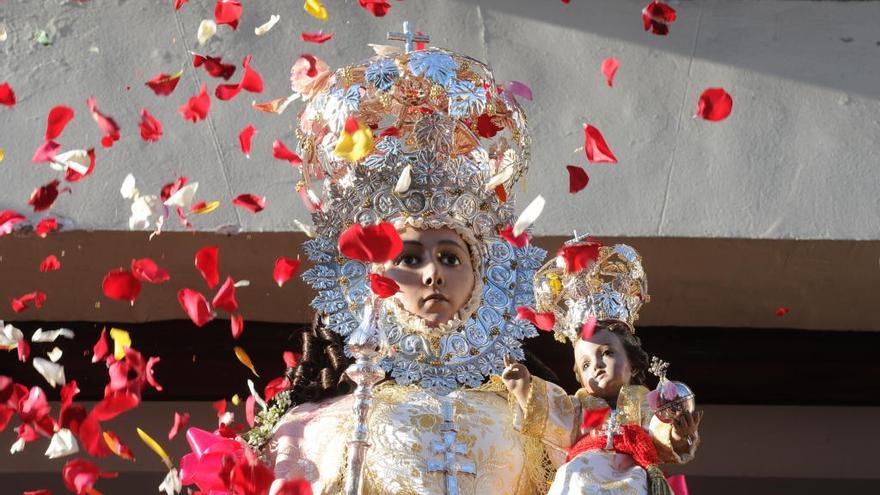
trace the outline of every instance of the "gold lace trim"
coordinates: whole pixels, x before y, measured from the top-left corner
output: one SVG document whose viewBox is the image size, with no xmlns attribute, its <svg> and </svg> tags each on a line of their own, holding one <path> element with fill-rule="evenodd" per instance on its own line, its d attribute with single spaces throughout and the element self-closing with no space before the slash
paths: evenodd
<svg viewBox="0 0 880 495">
<path fill-rule="evenodd" d="M 535 377 L 532 378 L 523 418 L 522 433 L 527 436 L 537 438 L 542 438 L 546 425 L 549 412 L 547 385 L 545 381 Z"/>
</svg>

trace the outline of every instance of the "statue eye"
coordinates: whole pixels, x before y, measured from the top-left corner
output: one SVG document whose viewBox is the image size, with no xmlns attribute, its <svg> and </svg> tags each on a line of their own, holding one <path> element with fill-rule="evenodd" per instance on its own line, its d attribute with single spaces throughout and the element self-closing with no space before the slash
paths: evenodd
<svg viewBox="0 0 880 495">
<path fill-rule="evenodd" d="M 461 261 L 459 257 L 453 253 L 439 253 L 438 256 L 438 260 L 442 263 L 446 265 L 453 266 L 461 265 Z"/>
<path fill-rule="evenodd" d="M 411 254 L 401 254 L 395 261 L 395 265 L 403 265 L 407 267 L 413 267 L 418 265 L 421 263 L 421 259 L 419 256 Z"/>
</svg>

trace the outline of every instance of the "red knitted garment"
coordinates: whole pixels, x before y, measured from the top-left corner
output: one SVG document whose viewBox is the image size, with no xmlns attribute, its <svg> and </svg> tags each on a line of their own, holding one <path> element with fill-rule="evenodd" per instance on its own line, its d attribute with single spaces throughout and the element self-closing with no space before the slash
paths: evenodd
<svg viewBox="0 0 880 495">
<path fill-rule="evenodd" d="M 650 434 L 641 426 L 634 424 L 621 425 L 623 433 L 614 435 L 613 440 L 613 451 L 620 453 L 629 454 L 638 465 L 646 469 L 650 466 L 658 464 L 659 457 Z M 606 444 L 606 437 L 597 430 L 593 430 L 588 434 L 583 436 L 569 449 L 567 459 L 569 461 L 579 454 L 591 450 L 603 450 Z"/>
</svg>

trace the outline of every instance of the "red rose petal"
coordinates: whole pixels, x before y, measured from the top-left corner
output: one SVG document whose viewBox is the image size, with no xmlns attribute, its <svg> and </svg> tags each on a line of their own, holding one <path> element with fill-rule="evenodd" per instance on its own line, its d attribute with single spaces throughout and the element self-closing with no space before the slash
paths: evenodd
<svg viewBox="0 0 880 495">
<path fill-rule="evenodd" d="M 222 64 L 222 57 L 213 58 L 213 57 L 194 54 L 193 59 L 193 67 L 198 67 L 204 65 L 205 70 L 213 77 L 218 78 L 222 78 L 225 80 L 229 80 L 236 70 L 236 66 L 232 64 Z"/>
<path fill-rule="evenodd" d="M 67 169 L 65 175 L 65 181 L 70 182 L 76 182 L 82 179 L 91 175 L 94 170 L 95 164 L 95 152 L 94 148 L 90 148 L 87 152 L 90 159 L 90 163 L 89 167 L 85 173 L 80 173 L 70 168 Z"/>
<path fill-rule="evenodd" d="M 186 104 L 182 105 L 177 109 L 184 119 L 194 123 L 205 119 L 210 109 L 211 102 L 210 97 L 207 93 L 207 85 L 202 83 L 199 95 L 191 97 Z"/>
<path fill-rule="evenodd" d="M 583 168 L 573 165 L 567 165 L 566 168 L 569 174 L 569 189 L 572 194 L 576 193 L 584 189 L 589 184 L 589 177 Z"/>
<path fill-rule="evenodd" d="M 502 238 L 504 238 L 507 242 L 516 247 L 520 248 L 524 247 L 529 244 L 529 238 L 528 233 L 524 231 L 518 236 L 513 235 L 513 224 L 508 224 L 499 232 Z"/>
<path fill-rule="evenodd" d="M 169 431 L 167 436 L 168 440 L 173 440 L 176 436 L 180 430 L 184 429 L 188 424 L 190 418 L 190 414 L 186 412 L 182 414 L 175 412 L 174 415 L 173 426 Z"/>
<path fill-rule="evenodd" d="M 163 127 L 161 122 L 150 114 L 148 110 L 145 107 L 141 112 L 141 121 L 139 125 L 141 136 L 144 141 L 153 142 L 159 141 L 163 134 Z"/>
<path fill-rule="evenodd" d="M 87 100 L 87 105 L 91 113 L 92 117 L 104 134 L 101 141 L 103 147 L 112 147 L 113 144 L 120 139 L 119 127 L 113 118 L 111 118 L 98 111 L 94 97 L 90 96 Z"/>
<path fill-rule="evenodd" d="M 18 358 L 20 362 L 26 362 L 30 355 L 30 345 L 27 340 L 20 340 L 17 345 L 17 350 Z"/>
<path fill-rule="evenodd" d="M 318 72 L 316 67 L 317 59 L 313 56 L 309 54 L 303 54 L 299 57 L 306 60 L 309 64 L 309 68 L 306 72 L 306 75 L 311 78 L 317 77 Z"/>
<path fill-rule="evenodd" d="M 219 282 L 218 264 L 219 262 L 219 247 L 215 246 L 205 246 L 198 251 L 195 256 L 195 265 L 210 288 L 214 288 Z"/>
<path fill-rule="evenodd" d="M 69 191 L 69 189 L 65 188 L 61 190 L 58 187 L 60 183 L 57 179 L 45 185 L 39 187 L 34 190 L 31 195 L 28 202 L 33 208 L 34 212 L 39 212 L 47 210 L 53 205 L 61 191 Z"/>
<path fill-rule="evenodd" d="M 395 294 L 400 291 L 399 285 L 393 280 L 387 277 L 379 275 L 374 273 L 370 273 L 369 276 L 371 290 L 381 299 L 387 298 Z"/>
<path fill-rule="evenodd" d="M 596 316 L 589 316 L 586 322 L 582 326 L 580 333 L 580 338 L 584 340 L 588 340 L 592 337 L 595 332 L 597 321 Z"/>
<path fill-rule="evenodd" d="M 52 140 L 60 136 L 65 127 L 74 116 L 74 111 L 72 108 L 65 106 L 56 106 L 51 109 L 48 115 L 47 122 L 47 129 L 45 135 L 45 140 L 48 141 Z"/>
<path fill-rule="evenodd" d="M 35 291 L 24 295 L 18 298 L 12 299 L 11 304 L 12 309 L 17 313 L 19 313 L 29 308 L 29 304 L 27 303 L 33 302 L 36 309 L 40 309 L 47 298 L 47 296 L 44 292 Z"/>
<path fill-rule="evenodd" d="M 544 331 L 552 331 L 555 324 L 555 316 L 552 312 L 544 313 L 537 313 L 529 307 L 521 306 L 516 309 L 517 313 L 517 319 L 526 320 L 532 323 L 537 329 Z"/>
<path fill-rule="evenodd" d="M 26 221 L 28 219 L 19 213 L 12 210 L 4 210 L 0 212 L 0 235 L 10 234 L 16 224 Z"/>
<path fill-rule="evenodd" d="M 57 154 L 57 150 L 60 149 L 60 144 L 50 140 L 42 143 L 35 151 L 32 160 L 33 163 L 52 162 Z"/>
<path fill-rule="evenodd" d="M 190 0 L 174 0 L 174 4 L 175 10 L 179 10 L 183 5 L 189 1 Z"/>
<path fill-rule="evenodd" d="M 112 270 L 106 275 L 102 282 L 102 290 L 104 295 L 112 299 L 134 303 L 138 296 L 141 290 L 141 283 L 139 279 L 129 271 L 120 268 Z"/>
<path fill-rule="evenodd" d="M 365 227 L 358 223 L 353 224 L 340 235 L 338 242 L 338 249 L 341 254 L 349 258 L 366 262 L 383 263 L 397 257 L 403 246 L 401 238 L 393 224 L 387 222 L 383 222 L 376 225 Z"/>
<path fill-rule="evenodd" d="M 183 72 L 181 71 L 172 75 L 161 72 L 152 79 L 145 83 L 157 96 L 165 96 L 169 95 L 173 92 L 180 81 Z"/>
<path fill-rule="evenodd" d="M 235 296 L 236 290 L 232 276 L 228 276 L 226 280 L 212 300 L 212 306 L 216 309 L 222 309 L 230 313 L 233 313 L 237 311 L 239 306 Z"/>
<path fill-rule="evenodd" d="M 293 368 L 297 367 L 302 357 L 302 354 L 290 351 L 284 351 L 282 355 L 285 364 L 287 368 Z"/>
<path fill-rule="evenodd" d="M 588 160 L 592 163 L 617 163 L 617 159 L 613 154 L 598 129 L 588 124 L 584 124 L 585 144 L 585 152 Z"/>
<path fill-rule="evenodd" d="M 570 245 L 564 245 L 556 255 L 564 258 L 567 273 L 575 273 L 580 271 L 589 267 L 591 263 L 597 259 L 599 252 L 599 248 L 603 245 L 597 241 L 586 241 L 586 242 Z"/>
<path fill-rule="evenodd" d="M 281 256 L 276 259 L 273 274 L 274 281 L 281 287 L 293 276 L 300 266 L 301 262 L 300 260 Z"/>
<path fill-rule="evenodd" d="M 276 139 L 273 143 L 272 148 L 273 157 L 279 160 L 286 160 L 294 167 L 302 165 L 302 161 L 298 154 L 288 149 L 284 143 L 280 140 Z"/>
<path fill-rule="evenodd" d="M 598 428 L 604 424 L 607 416 L 611 409 L 606 407 L 601 409 L 591 410 L 585 410 L 583 414 L 582 423 L 582 427 L 586 430 Z"/>
<path fill-rule="evenodd" d="M 384 0 L 358 0 L 360 6 L 370 12 L 373 16 L 378 17 L 384 17 L 390 9 L 391 5 Z"/>
<path fill-rule="evenodd" d="M 786 307 L 779 307 L 774 313 L 777 317 L 782 317 L 786 315 L 790 312 L 790 309 Z"/>
<path fill-rule="evenodd" d="M 187 288 L 183 288 L 178 293 L 178 300 L 181 306 L 196 326 L 201 327 L 213 320 L 214 316 L 206 299 L 200 292 Z"/>
<path fill-rule="evenodd" d="M 353 134 L 358 131 L 359 127 L 359 123 L 354 115 L 350 115 L 346 120 L 345 127 L 344 125 L 345 132 L 350 133 L 348 134 Z"/>
<path fill-rule="evenodd" d="M 91 362 L 94 363 L 104 360 L 107 355 L 109 351 L 109 347 L 107 339 L 106 331 L 106 327 L 102 329 L 102 332 L 99 338 L 93 347 L 93 354 Z"/>
<path fill-rule="evenodd" d="M 235 314 L 230 317 L 230 326 L 232 338 L 236 340 L 242 335 L 244 328 L 244 320 L 242 314 Z"/>
<path fill-rule="evenodd" d="M 101 472 L 97 465 L 89 461 L 81 459 L 77 459 L 66 462 L 62 470 L 62 475 L 66 488 L 77 495 L 84 495 L 92 492 L 92 488 L 99 478 L 114 478 L 119 474 L 111 472 Z"/>
<path fill-rule="evenodd" d="M 161 358 L 157 357 L 150 357 L 147 362 L 145 370 L 145 376 L 148 384 L 158 391 L 162 391 L 163 387 L 157 382 L 154 376 L 154 370 L 153 368 L 156 363 L 160 362 Z"/>
<path fill-rule="evenodd" d="M 217 413 L 218 418 L 222 417 L 225 413 L 227 409 L 227 403 L 226 399 L 222 399 L 212 403 L 212 407 Z"/>
<path fill-rule="evenodd" d="M 250 157 L 251 141 L 256 131 L 252 124 L 250 124 L 242 130 L 239 135 L 239 143 L 243 154 L 248 158 Z"/>
<path fill-rule="evenodd" d="M 311 484 L 306 479 L 300 478 L 301 479 L 286 480 L 282 482 L 275 493 L 275 495 L 313 495 Z"/>
<path fill-rule="evenodd" d="M 62 267 L 60 261 L 55 255 L 49 255 L 41 262 L 39 270 L 44 273 L 58 270 Z"/>
<path fill-rule="evenodd" d="M 0 87 L 0 104 L 7 106 L 14 106 L 16 102 L 16 95 L 11 87 L 8 82 L 1 84 Z"/>
<path fill-rule="evenodd" d="M 668 25 L 676 20 L 676 11 L 668 5 L 658 0 L 654 0 L 643 8 L 642 15 L 643 23 L 645 31 L 651 30 L 652 34 L 664 36 L 668 34 L 669 30 Z"/>
<path fill-rule="evenodd" d="M 144 258 L 140 259 L 133 259 L 131 263 L 131 271 L 137 278 L 145 282 L 156 284 L 162 283 L 170 280 L 170 276 L 167 270 L 160 268 L 155 261 L 149 258 Z"/>
<path fill-rule="evenodd" d="M 58 224 L 57 219 L 53 218 L 44 218 L 36 225 L 34 229 L 36 234 L 40 237 L 44 238 L 50 233 L 58 229 Z M 2 233 L 2 219 L 2 215 L 0 215 L 0 233 Z"/>
<path fill-rule="evenodd" d="M 266 205 L 266 198 L 252 194 L 242 194 L 233 199 L 232 203 L 237 206 L 247 209 L 253 213 L 257 213 L 263 210 Z"/>
<path fill-rule="evenodd" d="M 233 30 L 237 29 L 238 24 L 242 11 L 242 6 L 240 1 L 236 0 L 217 0 L 215 7 L 214 15 L 216 24 L 221 25 L 225 24 L 230 25 Z"/>
<path fill-rule="evenodd" d="M 478 134 L 482 137 L 486 138 L 490 138 L 495 136 L 495 135 L 504 128 L 496 126 L 491 117 L 486 114 L 482 114 L 478 117 L 477 124 Z"/>
<path fill-rule="evenodd" d="M 686 483 L 686 479 L 685 475 L 680 474 L 676 475 L 672 475 L 667 477 L 667 481 L 674 495 L 689 495 L 689 491 Z"/>
<path fill-rule="evenodd" d="M 601 65 L 601 70 L 606 79 L 607 84 L 609 87 L 613 87 L 613 80 L 616 73 L 620 65 L 619 61 L 613 57 L 608 58 L 604 59 Z"/>
<path fill-rule="evenodd" d="M 301 32 L 301 38 L 304 42 L 308 42 L 312 43 L 321 44 L 333 38 L 334 35 L 331 33 L 326 33 L 320 32 Z"/>
<path fill-rule="evenodd" d="M 709 88 L 704 91 L 699 98 L 697 111 L 695 116 L 711 121 L 719 121 L 723 120 L 729 116 L 732 110 L 733 103 L 732 98 L 723 88 Z"/>
</svg>

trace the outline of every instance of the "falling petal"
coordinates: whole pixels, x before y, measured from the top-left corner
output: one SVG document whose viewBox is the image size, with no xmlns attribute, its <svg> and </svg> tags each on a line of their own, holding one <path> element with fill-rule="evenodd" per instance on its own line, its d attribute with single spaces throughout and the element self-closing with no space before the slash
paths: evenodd
<svg viewBox="0 0 880 495">
<path fill-rule="evenodd" d="M 301 260 L 281 256 L 276 259 L 273 274 L 274 281 L 281 287 L 292 277 L 298 269 L 301 263 Z"/>
<path fill-rule="evenodd" d="M 584 169 L 580 167 L 572 165 L 567 165 L 566 168 L 569 174 L 569 192 L 573 194 L 582 190 L 589 184 L 589 177 Z"/>
<path fill-rule="evenodd" d="M 334 35 L 331 33 L 324 33 L 321 31 L 316 32 L 301 32 L 301 38 L 304 42 L 308 42 L 312 43 L 321 44 L 333 38 Z"/>
<path fill-rule="evenodd" d="M 169 75 L 161 72 L 152 79 L 146 82 L 145 85 L 149 87 L 157 96 L 166 96 L 171 94 L 175 89 L 183 73 L 182 70 L 174 74 Z"/>
<path fill-rule="evenodd" d="M 584 147 L 587 158 L 591 163 L 617 163 L 617 160 L 611 151 L 599 130 L 588 124 L 584 124 L 585 143 Z"/>
<path fill-rule="evenodd" d="M 116 434 L 110 431 L 104 431 L 102 435 L 105 443 L 113 453 L 124 460 L 133 461 L 135 460 L 134 456 L 131 450 L 120 440 Z"/>
<path fill-rule="evenodd" d="M 616 73 L 620 65 L 619 61 L 615 57 L 610 57 L 603 60 L 601 67 L 602 74 L 605 76 L 608 87 L 613 87 L 613 80 Z"/>
<path fill-rule="evenodd" d="M 236 340 L 242 335 L 244 328 L 244 317 L 240 314 L 235 314 L 230 317 L 230 326 L 232 338 Z"/>
<path fill-rule="evenodd" d="M 54 255 L 49 255 L 42 261 L 39 268 L 40 272 L 44 273 L 59 270 L 61 267 L 61 263 L 59 259 Z"/>
<path fill-rule="evenodd" d="M 255 376 L 259 377 L 250 358 L 244 349 L 238 346 L 234 346 L 234 352 L 238 360 L 252 372 Z"/>
<path fill-rule="evenodd" d="M 590 315 L 587 320 L 582 326 L 580 333 L 580 338 L 584 340 L 589 340 L 593 335 L 595 331 L 597 321 L 596 316 Z"/>
<path fill-rule="evenodd" d="M 63 352 L 60 348 L 56 347 L 55 346 L 52 350 L 47 353 L 47 356 L 51 362 L 56 363 L 59 361 L 63 354 Z"/>
<path fill-rule="evenodd" d="M 204 295 L 194 290 L 187 288 L 183 288 L 178 293 L 178 299 L 179 303 L 186 313 L 196 326 L 201 327 L 213 320 L 214 315 Z"/>
<path fill-rule="evenodd" d="M 64 367 L 61 365 L 39 357 L 35 357 L 32 361 L 34 367 L 40 375 L 44 377 L 49 384 L 54 388 L 58 384 L 63 385 L 66 383 L 64 371 Z"/>
<path fill-rule="evenodd" d="M 517 319 L 530 321 L 537 329 L 544 331 L 552 331 L 555 324 L 555 316 L 552 312 L 542 313 L 537 313 L 529 307 L 521 306 L 516 309 L 517 315 Z"/>
<path fill-rule="evenodd" d="M 533 95 L 531 90 L 529 86 L 523 83 L 516 81 L 509 81 L 507 84 L 507 90 L 514 95 L 523 97 L 530 101 L 534 100 L 533 99 Z"/>
<path fill-rule="evenodd" d="M 103 136 L 101 142 L 102 146 L 109 148 L 117 141 L 120 139 L 119 127 L 113 118 L 107 116 L 98 110 L 96 100 L 90 95 L 87 100 L 87 105 L 90 111 L 92 118 L 96 122 L 103 133 Z"/>
<path fill-rule="evenodd" d="M 60 337 L 70 339 L 74 339 L 74 333 L 72 330 L 65 328 L 49 331 L 44 331 L 40 328 L 38 328 L 31 337 L 31 341 L 34 342 L 46 343 L 53 342 Z"/>
<path fill-rule="evenodd" d="M 394 188 L 393 192 L 397 194 L 402 194 L 406 192 L 410 187 L 411 183 L 411 178 L 412 166 L 408 164 L 403 168 Z"/>
<path fill-rule="evenodd" d="M 311 15 L 316 18 L 322 21 L 326 21 L 328 18 L 328 14 L 326 9 L 320 1 L 321 0 L 305 0 L 304 6 L 304 10 Z"/>
<path fill-rule="evenodd" d="M 237 311 L 239 306 L 235 295 L 236 291 L 234 281 L 231 276 L 228 276 L 226 280 L 215 295 L 211 303 L 215 309 L 223 309 L 229 313 L 233 313 Z"/>
<path fill-rule="evenodd" d="M 265 197 L 252 194 L 242 194 L 233 199 L 232 203 L 237 206 L 241 207 L 250 211 L 253 213 L 257 213 L 265 209 L 266 203 L 266 199 Z"/>
<path fill-rule="evenodd" d="M 178 111 L 184 119 L 194 123 L 205 119 L 210 109 L 211 102 L 210 97 L 207 93 L 207 84 L 202 84 L 200 88 L 200 93 L 196 96 L 190 97 L 187 103 L 179 107 Z"/>
<path fill-rule="evenodd" d="M 47 141 L 55 139 L 60 136 L 66 126 L 74 117 L 74 111 L 72 108 L 65 106 L 56 106 L 51 109 L 48 115 L 47 121 L 47 127 L 45 135 L 45 140 Z"/>
<path fill-rule="evenodd" d="M 726 119 L 731 113 L 733 104 L 732 97 L 722 88 L 709 88 L 702 93 L 699 98 L 697 111 L 694 117 L 699 117 L 711 121 L 720 121 Z"/>
<path fill-rule="evenodd" d="M 122 329 L 115 328 L 111 328 L 110 333 L 110 337 L 114 344 L 114 357 L 117 361 L 122 359 L 126 356 L 125 350 L 131 347 L 132 341 L 129 332 Z"/>
<path fill-rule="evenodd" d="M 273 28 L 280 19 L 280 15 L 271 15 L 269 21 L 254 29 L 255 35 L 260 36 L 266 34 L 269 30 Z"/>
<path fill-rule="evenodd" d="M 545 201 L 543 197 L 539 195 L 524 209 L 514 224 L 512 232 L 513 237 L 518 237 L 535 222 L 542 212 L 545 205 Z"/>
<path fill-rule="evenodd" d="M 343 158 L 352 162 L 358 162 L 372 152 L 374 147 L 372 133 L 369 127 L 359 122 L 350 116 L 341 134 L 334 150 L 335 154 Z"/>
<path fill-rule="evenodd" d="M 104 328 L 98 340 L 93 347 L 93 356 L 91 362 L 94 363 L 98 362 L 104 359 L 107 355 L 109 351 L 109 347 L 107 341 L 106 328 Z"/>
<path fill-rule="evenodd" d="M 373 273 L 370 273 L 368 277 L 369 278 L 371 291 L 381 299 L 385 299 L 392 296 L 400 291 L 400 287 L 393 279 Z"/>
<path fill-rule="evenodd" d="M 403 243 L 394 225 L 389 222 L 383 222 L 375 225 L 365 227 L 357 223 L 353 224 L 340 235 L 338 241 L 338 249 L 340 254 L 349 258 L 361 261 L 375 263 L 383 263 L 397 257 L 403 248 Z"/>
<path fill-rule="evenodd" d="M 509 224 L 499 231 L 499 233 L 507 242 L 516 247 L 522 248 L 529 244 L 529 236 L 525 231 L 518 236 L 513 236 L 513 225 Z"/>
<path fill-rule="evenodd" d="M 247 157 L 245 158 L 250 158 L 251 142 L 252 138 L 257 130 L 250 124 L 242 130 L 239 134 L 239 142 L 242 153 Z"/>
<path fill-rule="evenodd" d="M 210 288 L 214 288 L 219 282 L 219 247 L 215 246 L 205 246 L 198 251 L 195 256 L 195 265 Z"/>
<path fill-rule="evenodd" d="M 138 435 L 141 439 L 152 451 L 156 453 L 165 464 L 170 467 L 171 465 L 171 461 L 169 457 L 163 448 L 153 438 L 140 428 L 138 427 L 136 430 Z"/>
<path fill-rule="evenodd" d="M 48 448 L 44 454 L 50 459 L 54 459 L 74 454 L 79 452 L 78 444 L 71 430 L 63 428 L 56 432 L 52 437 Z"/>
<path fill-rule="evenodd" d="M 175 412 L 174 415 L 173 425 L 168 434 L 168 440 L 172 440 L 178 433 L 181 430 L 186 427 L 188 423 L 190 418 L 190 414 L 186 412 L 182 414 Z"/>
<path fill-rule="evenodd" d="M 122 269 L 115 269 L 108 272 L 102 282 L 102 290 L 105 296 L 112 299 L 123 301 L 127 301 L 133 304 L 139 295 L 141 290 L 141 282 L 130 271 Z"/>
<path fill-rule="evenodd" d="M 238 23 L 243 9 L 240 0 L 217 0 L 214 13 L 215 20 L 217 25 L 230 25 L 233 30 L 237 29 Z"/>
</svg>

